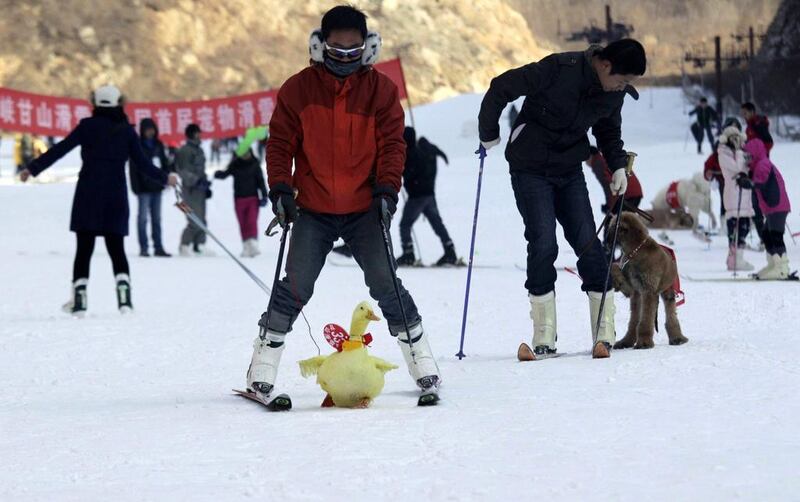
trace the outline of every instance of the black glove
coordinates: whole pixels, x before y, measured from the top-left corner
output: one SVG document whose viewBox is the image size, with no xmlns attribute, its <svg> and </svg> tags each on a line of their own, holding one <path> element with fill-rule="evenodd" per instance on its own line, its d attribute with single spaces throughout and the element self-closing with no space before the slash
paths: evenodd
<svg viewBox="0 0 800 502">
<path fill-rule="evenodd" d="M 736 176 L 735 180 L 738 186 L 743 189 L 748 189 L 753 190 L 753 183 L 749 176 L 745 173 L 741 173 Z"/>
<path fill-rule="evenodd" d="M 272 209 L 274 214 L 281 220 L 282 224 L 291 223 L 295 221 L 298 214 L 297 207 L 294 196 L 294 191 L 292 187 L 285 183 L 276 183 L 271 189 L 269 193 L 269 198 L 272 202 Z"/>
<path fill-rule="evenodd" d="M 373 190 L 373 199 L 370 210 L 378 215 L 381 220 L 387 225 L 391 222 L 392 217 L 396 211 L 398 199 L 397 191 L 391 185 L 376 185 Z"/>
<path fill-rule="evenodd" d="M 268 203 L 268 198 L 266 197 L 259 199 L 259 206 L 262 207 L 266 207 Z"/>
<path fill-rule="evenodd" d="M 205 195 L 206 199 L 210 199 L 211 198 L 213 194 L 211 189 L 209 188 L 207 189 L 206 190 Z"/>
<path fill-rule="evenodd" d="M 224 172 L 220 170 L 217 170 L 214 174 L 214 178 L 219 179 L 224 179 L 226 176 Z"/>
</svg>

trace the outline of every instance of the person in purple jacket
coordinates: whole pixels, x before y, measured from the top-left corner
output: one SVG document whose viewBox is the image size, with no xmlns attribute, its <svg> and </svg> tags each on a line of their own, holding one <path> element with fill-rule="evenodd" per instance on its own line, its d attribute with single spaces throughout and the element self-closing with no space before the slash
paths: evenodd
<svg viewBox="0 0 800 502">
<path fill-rule="evenodd" d="M 119 89 L 111 84 L 97 88 L 92 94 L 93 113 L 91 117 L 82 119 L 69 135 L 31 163 L 19 176 L 24 183 L 31 176 L 37 176 L 77 146 L 81 146 L 82 165 L 75 191 L 72 208 L 70 230 L 77 234 L 77 247 L 73 270 L 72 297 L 62 308 L 67 312 L 82 318 L 87 309 L 87 289 L 90 264 L 96 237 L 103 236 L 111 259 L 116 283 L 118 307 L 122 314 L 132 311 L 129 270 L 123 240 L 128 233 L 129 212 L 125 166 L 129 158 L 135 162 L 140 172 L 164 186 L 177 184 L 177 175 L 156 168 L 143 152 L 137 135 L 124 111 L 124 99 Z"/>
<path fill-rule="evenodd" d="M 767 265 L 755 274 L 758 279 L 767 280 L 786 279 L 789 275 L 789 262 L 784 241 L 784 234 L 786 226 L 786 220 L 791 208 L 783 177 L 776 166 L 769 159 L 767 149 L 762 140 L 755 138 L 750 140 L 742 147 L 749 156 L 750 177 L 744 174 L 737 177 L 737 183 L 744 189 L 752 188 L 755 192 L 759 206 L 765 217 L 764 239 L 767 255 Z"/>
</svg>

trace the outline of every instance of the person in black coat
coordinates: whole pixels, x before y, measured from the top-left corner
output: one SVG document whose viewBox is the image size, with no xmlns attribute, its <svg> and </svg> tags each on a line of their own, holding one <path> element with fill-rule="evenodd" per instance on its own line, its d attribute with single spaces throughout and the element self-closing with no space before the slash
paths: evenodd
<svg viewBox="0 0 800 502">
<path fill-rule="evenodd" d="M 709 143 L 713 151 L 714 143 L 714 139 L 711 126 L 717 123 L 719 119 L 717 113 L 714 108 L 709 106 L 707 98 L 702 97 L 697 105 L 689 114 L 689 116 L 696 115 L 696 121 L 692 126 L 692 132 L 697 142 L 698 154 L 702 154 L 702 146 L 704 134 L 707 135 Z"/>
<path fill-rule="evenodd" d="M 130 288 L 129 266 L 125 255 L 123 239 L 128 233 L 129 213 L 125 165 L 129 158 L 137 164 L 139 170 L 160 184 L 174 186 L 178 177 L 155 167 L 142 151 L 138 137 L 124 112 L 121 92 L 115 86 L 107 85 L 99 88 L 92 93 L 93 112 L 91 117 L 83 119 L 69 135 L 31 163 L 21 174 L 20 178 L 24 183 L 31 175 L 35 177 L 77 146 L 81 146 L 82 165 L 73 200 L 70 228 L 77 235 L 77 248 L 74 262 L 72 298 L 63 308 L 75 316 L 82 316 L 87 308 L 87 288 L 90 264 L 96 237 L 104 237 L 115 275 L 118 305 L 121 313 L 132 311 Z"/>
<path fill-rule="evenodd" d="M 454 245 L 440 216 L 435 196 L 435 180 L 437 172 L 437 164 L 439 156 L 449 165 L 447 157 L 439 148 L 422 136 L 417 143 L 415 130 L 411 127 L 406 127 L 404 131 L 404 137 L 407 147 L 406 160 L 403 175 L 403 185 L 408 195 L 400 222 L 400 231 L 403 253 L 397 260 L 399 266 L 412 266 L 417 263 L 411 234 L 411 228 L 420 215 L 424 214 L 430 223 L 434 231 L 441 241 L 444 249 L 444 255 L 437 261 L 436 266 L 455 265 L 459 262 L 455 252 Z"/>
<path fill-rule="evenodd" d="M 140 249 L 140 256 L 149 257 L 148 246 L 147 228 L 148 212 L 151 220 L 154 255 L 160 257 L 167 257 L 172 256 L 164 250 L 161 234 L 161 202 L 163 186 L 148 176 L 140 169 L 138 164 L 132 159 L 129 166 L 130 183 L 132 192 L 137 195 L 138 203 L 137 230 Z M 157 167 L 168 174 L 171 169 L 164 145 L 158 138 L 158 129 L 154 121 L 150 118 L 145 118 L 140 121 L 139 127 L 141 148 L 146 157 Z"/>
<path fill-rule="evenodd" d="M 233 175 L 234 183 L 234 199 L 235 209 L 240 228 L 240 232 L 243 243 L 242 257 L 254 257 L 261 253 L 258 248 L 258 219 L 259 207 L 265 207 L 268 202 L 268 194 L 263 173 L 258 157 L 254 156 L 251 149 L 247 149 L 242 156 L 234 155 L 226 169 L 215 171 L 214 177 L 221 180 Z"/>
<path fill-rule="evenodd" d="M 584 291 L 588 293 L 593 344 L 592 351 L 595 358 L 607 358 L 615 340 L 613 295 L 607 295 L 601 317 L 602 294 L 612 286 L 607 282 L 608 262 L 602 245 L 595 233 L 596 228 L 581 165 L 590 153 L 587 132 L 591 129 L 612 173 L 611 190 L 613 195 L 624 194 L 627 187 L 627 157 L 621 136 L 621 111 L 626 94 L 638 99 L 638 94 L 631 84 L 646 71 L 646 55 L 641 43 L 629 38 L 610 43 L 607 47 L 592 46 L 584 52 L 555 53 L 538 62 L 508 71 L 493 79 L 481 105 L 479 116 L 479 136 L 482 152 L 500 144 L 498 119 L 508 103 L 525 96 L 521 111 L 514 125 L 505 153 L 511 172 L 511 182 L 518 209 L 524 222 L 528 251 L 526 288 L 529 294 L 534 331 L 533 347 L 520 352 L 520 357 L 538 359 L 552 356 L 556 353 L 555 262 L 557 258 L 556 221 L 561 224 L 567 241 L 579 257 L 577 264 Z"/>
</svg>

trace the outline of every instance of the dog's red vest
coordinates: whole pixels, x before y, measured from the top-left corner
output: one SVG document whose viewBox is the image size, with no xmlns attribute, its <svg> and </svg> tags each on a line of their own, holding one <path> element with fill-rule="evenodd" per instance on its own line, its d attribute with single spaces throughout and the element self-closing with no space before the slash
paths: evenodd
<svg viewBox="0 0 800 502">
<path fill-rule="evenodd" d="M 682 207 L 678 195 L 678 181 L 675 181 L 670 184 L 666 193 L 666 201 L 669 206 L 674 209 L 678 209 Z"/>
<path fill-rule="evenodd" d="M 672 288 L 675 293 L 676 297 L 676 306 L 682 306 L 685 302 L 685 293 L 681 290 L 679 273 L 677 271 L 677 264 L 676 257 L 674 252 L 671 248 L 664 245 L 659 245 L 663 248 L 676 264 L 676 276 L 673 282 Z"/>
</svg>

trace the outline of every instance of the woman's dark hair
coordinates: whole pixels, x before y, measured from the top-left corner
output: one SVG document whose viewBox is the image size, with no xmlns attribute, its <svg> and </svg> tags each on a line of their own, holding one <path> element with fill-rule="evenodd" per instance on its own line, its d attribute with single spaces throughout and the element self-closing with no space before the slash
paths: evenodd
<svg viewBox="0 0 800 502">
<path fill-rule="evenodd" d="M 367 33 L 366 15 L 355 7 L 348 5 L 341 5 L 333 8 L 326 12 L 322 18 L 321 27 L 323 39 L 327 39 L 331 32 L 337 30 L 358 30 L 366 41 Z"/>
<path fill-rule="evenodd" d="M 741 105 L 742 110 L 743 109 L 755 113 L 756 109 L 755 105 L 750 102 L 746 102 Z"/>
<path fill-rule="evenodd" d="M 723 130 L 728 127 L 730 126 L 734 126 L 735 127 L 741 132 L 742 128 L 740 121 L 735 117 L 729 117 L 727 118 L 726 118 L 723 124 Z"/>
<path fill-rule="evenodd" d="M 95 117 L 100 116 L 105 117 L 110 119 L 114 122 L 123 122 L 130 123 L 123 107 L 119 106 L 117 107 L 94 107 L 91 115 Z"/>
<path fill-rule="evenodd" d="M 643 46 L 637 41 L 633 39 L 621 39 L 610 44 L 595 54 L 600 58 L 610 62 L 612 66 L 611 70 L 611 74 L 633 75 L 644 75 L 646 68 L 646 55 Z"/>
</svg>

